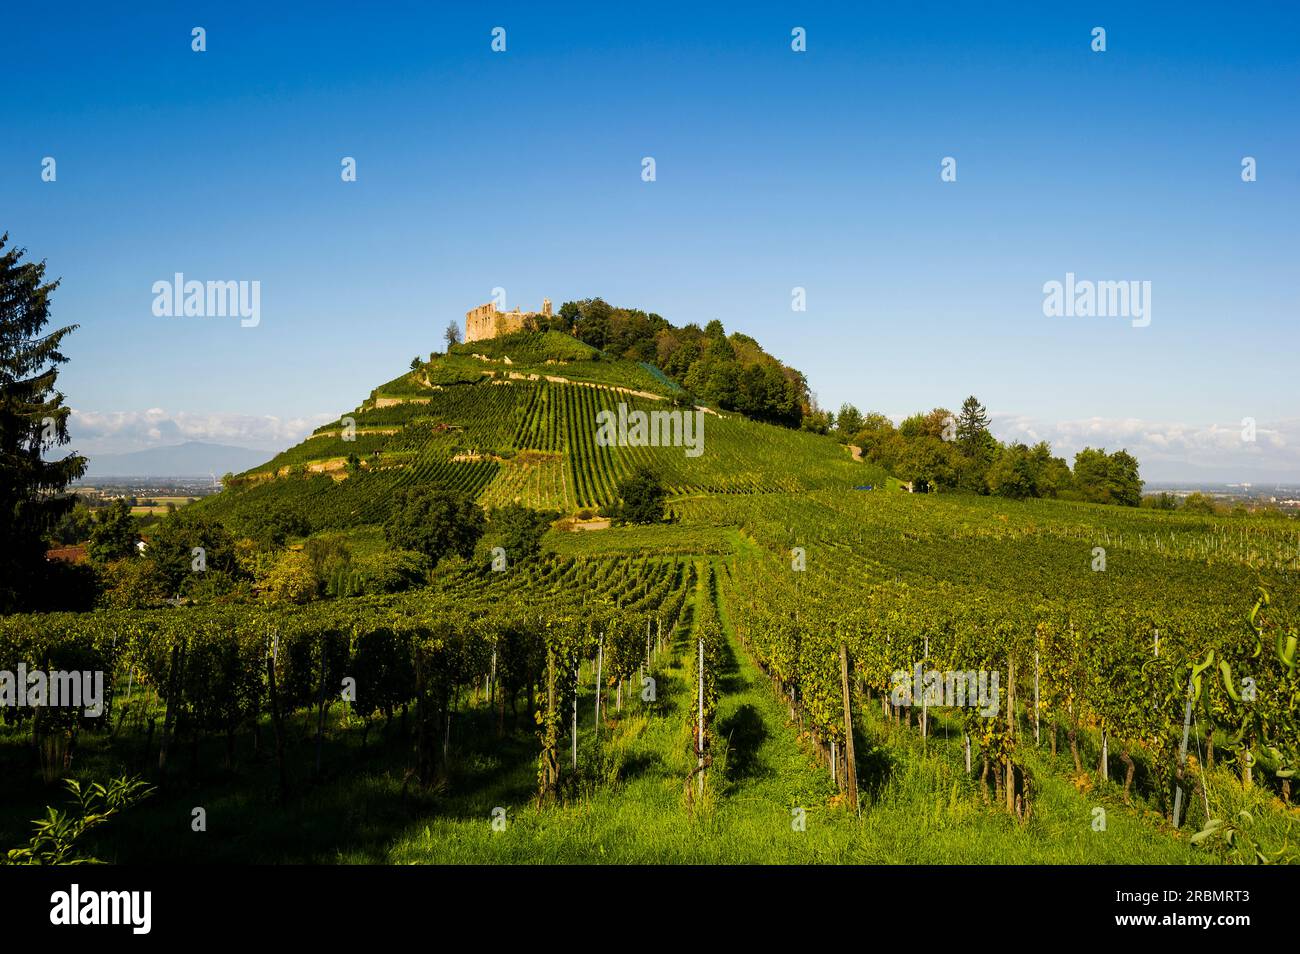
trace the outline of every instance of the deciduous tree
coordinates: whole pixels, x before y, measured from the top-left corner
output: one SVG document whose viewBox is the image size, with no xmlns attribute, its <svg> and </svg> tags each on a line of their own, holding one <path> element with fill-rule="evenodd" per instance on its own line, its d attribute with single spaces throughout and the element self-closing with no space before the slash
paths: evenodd
<svg viewBox="0 0 1300 954">
<path fill-rule="evenodd" d="M 118 499 L 108 507 L 101 510 L 90 534 L 87 553 L 92 562 L 100 564 L 135 556 L 139 539 L 139 525 L 126 501 Z"/>
<path fill-rule="evenodd" d="M 435 567 L 443 558 L 454 554 L 468 559 L 485 529 L 486 521 L 482 508 L 470 498 L 449 488 L 435 487 L 420 487 L 403 492 L 385 525 L 385 536 L 391 546 L 423 553 Z"/>
<path fill-rule="evenodd" d="M 617 511 L 618 522 L 646 524 L 663 521 L 666 491 L 659 479 L 649 468 L 641 467 L 634 472 L 619 485 L 618 494 L 622 502 Z"/>
</svg>

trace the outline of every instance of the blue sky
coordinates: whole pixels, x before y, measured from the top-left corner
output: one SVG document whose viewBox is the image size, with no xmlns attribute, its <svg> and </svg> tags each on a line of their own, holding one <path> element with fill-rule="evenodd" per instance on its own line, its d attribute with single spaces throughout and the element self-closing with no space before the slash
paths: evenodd
<svg viewBox="0 0 1300 954">
<path fill-rule="evenodd" d="M 1087 443 L 1130 447 L 1151 479 L 1300 479 L 1300 418 L 1295 352 L 1300 246 L 1300 14 L 1293 5 L 807 4 L 578 6 L 219 3 L 61 4 L 56 14 L 25 6 L 8 10 L 0 50 L 8 78 L 0 135 L 0 228 L 62 278 L 54 318 L 79 324 L 60 383 L 74 408 L 78 449 L 120 452 L 192 438 L 273 449 L 351 407 L 417 355 L 440 347 L 443 326 L 504 286 L 509 307 L 593 296 L 658 312 L 678 324 L 719 319 L 805 372 L 824 406 L 852 402 L 897 416 L 978 394 L 1003 437 L 1052 439 L 1067 454 Z M 261 324 L 241 329 L 237 320 L 155 317 L 151 286 L 179 271 L 188 278 L 261 282 Z M 1151 281 L 1151 325 L 1139 329 L 1123 318 L 1045 318 L 1042 286 L 1070 271 L 1081 279 Z M 358 181 L 340 181 L 341 157 L 356 157 Z M 940 160 L 957 159 L 957 182 L 940 182 Z M 1242 157 L 1256 157 L 1258 181 L 1241 182 Z M 807 29 L 807 53 L 790 50 L 792 27 Z M 791 311 L 792 287 L 807 288 L 808 311 Z M 1257 442 L 1240 441 L 1241 418 L 1257 420 Z M 207 52 L 190 50 L 194 26 L 207 29 Z M 657 181 L 641 181 L 643 156 L 656 158 Z M 43 157 L 56 158 L 57 181 L 41 181 Z M 490 50 L 494 26 L 506 28 L 506 52 Z M 1090 49 L 1094 26 L 1107 29 L 1105 53 Z"/>
</svg>

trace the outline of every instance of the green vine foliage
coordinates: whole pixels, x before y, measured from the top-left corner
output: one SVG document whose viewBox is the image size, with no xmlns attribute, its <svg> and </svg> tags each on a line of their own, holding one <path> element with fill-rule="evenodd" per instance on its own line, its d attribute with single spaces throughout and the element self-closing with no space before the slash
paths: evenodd
<svg viewBox="0 0 1300 954">
<path fill-rule="evenodd" d="M 34 832 L 27 845 L 8 851 L 3 863 L 13 865 L 67 865 L 101 863 L 96 859 L 79 854 L 80 842 L 86 833 L 110 821 L 113 817 L 151 795 L 154 789 L 139 779 L 124 776 L 110 780 L 107 785 L 95 782 L 85 786 L 75 779 L 65 779 L 65 784 L 72 796 L 73 807 L 68 811 L 48 806 L 46 816 L 33 821 Z"/>
<path fill-rule="evenodd" d="M 105 674 L 106 714 L 89 719 L 80 710 L 4 706 L 0 718 L 21 722 L 39 713 L 37 736 L 111 731 L 128 685 L 165 703 L 172 732 L 186 739 L 254 732 L 258 720 L 273 713 L 268 665 L 275 678 L 276 708 L 285 719 L 297 711 L 329 709 L 353 683 L 350 713 L 368 726 L 373 718 L 389 719 L 414 704 L 421 781 L 432 781 L 442 772 L 444 723 L 458 693 L 482 684 L 494 672 L 502 710 L 516 711 L 525 695 L 545 708 L 549 650 L 557 665 L 554 724 L 544 751 L 555 752 L 566 733 L 575 689 L 573 670 L 581 661 L 595 659 L 599 634 L 606 633 L 611 677 L 632 676 L 645 653 L 645 630 L 672 629 L 694 577 L 677 558 L 576 559 L 545 556 L 505 579 L 485 568 L 466 566 L 441 576 L 440 585 L 411 593 L 320 602 L 298 607 L 213 606 L 151 610 L 110 610 L 84 614 L 14 615 L 0 618 L 0 669 L 99 670 Z"/>
<path fill-rule="evenodd" d="M 826 745 L 844 735 L 838 655 L 841 641 L 846 643 L 858 685 L 887 697 L 895 672 L 910 673 L 919 662 L 926 670 L 998 672 L 1004 705 L 994 719 L 968 709 L 958 713 L 967 734 L 992 763 L 1014 760 L 1036 715 L 1055 741 L 1055 727 L 1065 728 L 1073 752 L 1086 733 L 1106 738 L 1110 755 L 1129 767 L 1125 796 L 1132 778 L 1132 757 L 1140 753 L 1152 770 L 1142 776 L 1168 815 L 1190 676 L 1194 677 L 1200 735 L 1213 728 L 1216 758 L 1267 774 L 1286 797 L 1300 757 L 1300 653 L 1295 622 L 1261 591 L 1253 606 L 1236 590 L 1187 608 L 1165 594 L 1169 581 L 1091 572 L 1075 547 L 1059 551 L 1071 561 L 1054 563 L 1045 551 L 1042 565 L 1007 572 L 992 544 L 1016 539 L 1030 530 L 890 525 L 887 514 L 875 513 L 865 527 L 848 526 L 829 502 L 793 499 L 784 505 L 731 503 L 751 544 L 736 561 L 727 601 L 737 629 L 765 670 L 800 702 L 816 739 Z M 923 565 L 926 552 L 945 560 L 943 547 L 964 534 L 978 538 L 965 546 L 975 560 L 961 573 L 937 581 L 898 567 Z M 1189 559 L 1180 592 L 1220 584 Z M 1013 663 L 1018 726 L 1013 733 L 1006 707 Z M 789 552 L 795 546 L 807 548 L 806 569 L 792 569 Z M 875 566 L 900 548 L 907 558 L 894 560 L 887 574 Z M 713 503 L 697 504 L 693 519 L 708 519 Z M 1218 558 L 1217 550 L 1191 548 L 1188 554 Z M 989 539 L 987 562 L 979 563 L 982 535 Z M 1039 698 L 1034 709 L 1035 671 Z M 1051 586 L 1030 585 L 1040 577 Z"/>
</svg>

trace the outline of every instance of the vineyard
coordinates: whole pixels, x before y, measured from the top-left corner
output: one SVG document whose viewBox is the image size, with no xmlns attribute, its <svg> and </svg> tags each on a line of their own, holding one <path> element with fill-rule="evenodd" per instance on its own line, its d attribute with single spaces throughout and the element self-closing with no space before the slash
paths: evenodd
<svg viewBox="0 0 1300 954">
<path fill-rule="evenodd" d="M 1296 666 L 1294 579 L 1286 526 L 1255 523 L 1234 536 L 1218 522 L 1080 507 L 826 492 L 682 497 L 675 526 L 563 535 L 563 551 L 500 574 L 478 559 L 453 565 L 433 587 L 409 595 L 349 599 L 275 611 L 241 607 L 17 617 L 0 621 L 0 668 L 103 669 L 112 688 L 101 720 L 59 710 L 7 711 L 0 756 L 19 775 L 35 739 L 40 765 L 28 771 L 30 800 L 67 764 L 130 766 L 179 788 L 226 785 L 255 770 L 283 813 L 317 785 L 350 790 L 353 768 L 381 773 L 393 798 L 417 782 L 447 787 L 415 808 L 436 824 L 396 822 L 383 857 L 412 860 L 593 859 L 546 819 L 581 803 L 599 831 L 634 822 L 663 841 L 615 850 L 625 860 L 777 859 L 914 860 L 1233 861 L 1247 860 L 1214 833 L 1249 808 L 1253 837 L 1266 861 L 1288 861 L 1300 686 Z M 896 672 L 909 684 L 922 672 L 997 673 L 1000 704 L 992 711 L 947 705 L 936 683 L 900 701 Z M 911 825 L 932 841 L 905 857 L 889 854 L 897 829 Z M 520 826 L 517 841 L 493 841 L 489 817 L 501 805 Z M 792 838 L 791 811 L 816 820 L 804 841 Z M 1093 543 L 1111 535 L 1105 570 L 1094 569 Z M 298 840 L 283 850 L 321 860 Z M 351 835 L 356 860 L 376 856 Z M 1113 836 L 1098 837 L 1098 809 Z"/>
<path fill-rule="evenodd" d="M 466 345 L 424 366 L 193 508 L 227 521 L 281 509 L 381 554 L 380 529 L 403 488 L 450 485 L 490 508 L 518 501 L 572 518 L 614 500 L 620 480 L 651 464 L 668 491 L 668 523 L 595 528 L 601 521 L 561 520 L 544 536 L 541 553 L 498 567 L 488 545 L 439 564 L 428 586 L 392 596 L 344 596 L 283 608 L 237 603 L 0 618 L 0 671 L 102 671 L 107 689 L 101 714 L 56 704 L 3 708 L 0 766 L 9 796 L 0 807 L 0 837 L 16 845 L 60 778 L 141 774 L 160 791 L 95 850 L 115 861 L 649 862 L 1278 863 L 1298 860 L 1294 776 L 1300 765 L 1299 536 L 1287 518 L 1210 516 L 1037 500 L 909 493 L 830 438 L 695 408 L 618 388 L 655 378 L 648 368 L 605 361 L 558 340 Z M 619 407 L 700 414 L 704 453 L 692 458 L 679 447 L 600 446 L 596 416 Z M 196 803 L 228 834 L 196 842 L 181 834 Z M 529 379 L 529 361 L 566 380 Z M 579 381 L 571 365 L 601 366 Z"/>
</svg>

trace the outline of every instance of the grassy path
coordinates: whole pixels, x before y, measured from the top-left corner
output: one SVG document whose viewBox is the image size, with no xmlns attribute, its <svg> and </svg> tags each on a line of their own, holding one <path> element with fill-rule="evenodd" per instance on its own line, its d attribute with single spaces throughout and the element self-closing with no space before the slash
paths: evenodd
<svg viewBox="0 0 1300 954">
<path fill-rule="evenodd" d="M 505 831 L 491 831 L 489 798 L 477 800 L 468 817 L 437 819 L 397 844 L 387 860 L 402 862 L 649 862 L 740 863 L 756 861 L 808 861 L 803 832 L 794 830 L 792 810 L 801 807 L 811 821 L 837 812 L 827 806 L 835 791 L 828 774 L 811 763 L 784 722 L 784 713 L 759 672 L 732 641 L 720 677 L 716 729 L 722 751 L 708 778 L 710 794 L 701 810 L 691 811 L 685 791 L 693 760 L 689 715 L 695 697 L 684 676 L 684 659 L 694 645 L 691 631 L 692 611 L 664 654 L 665 664 L 655 670 L 657 702 L 643 708 L 639 700 L 626 704 L 621 719 L 611 720 L 600 763 L 607 777 L 568 805 L 541 810 L 528 806 L 508 811 Z M 499 784 L 490 790 L 501 796 L 524 794 L 521 775 L 515 787 Z M 588 761 L 596 759 L 594 746 L 583 744 L 581 758 Z M 694 599 L 709 598 L 701 581 Z M 580 711 L 590 713 L 590 700 L 584 698 Z"/>
<path fill-rule="evenodd" d="M 494 776 L 476 796 L 451 796 L 450 802 L 470 807 L 440 815 L 399 841 L 383 860 L 402 862 L 623 863 L 1182 863 L 1198 859 L 1183 840 L 1172 838 L 1151 819 L 1091 798 L 1043 766 L 1035 818 L 1025 825 L 981 803 L 961 764 L 959 734 L 932 738 L 926 755 L 911 730 L 887 726 L 870 713 L 860 713 L 863 814 L 857 819 L 841 804 L 829 773 L 800 742 L 785 705 L 741 645 L 729 621 L 724 596 L 718 609 L 728 641 L 719 678 L 715 758 L 703 806 L 692 811 L 684 789 L 694 761 L 689 712 L 695 693 L 684 677 L 684 660 L 693 647 L 691 612 L 656 671 L 658 699 L 652 707 L 631 701 L 620 718 L 610 720 L 599 757 L 591 739 L 583 741 L 582 760 L 601 766 L 582 796 L 561 807 L 538 810 L 527 803 L 534 783 L 531 759 L 504 778 Z M 494 798 L 510 804 L 507 829 L 495 833 L 488 824 Z M 1102 804 L 1108 813 L 1107 830 L 1093 831 L 1093 809 Z M 584 727 L 591 724 L 590 698 L 583 697 Z M 701 573 L 695 601 L 708 598 Z M 801 808 L 805 826 L 793 825 Z"/>
</svg>

